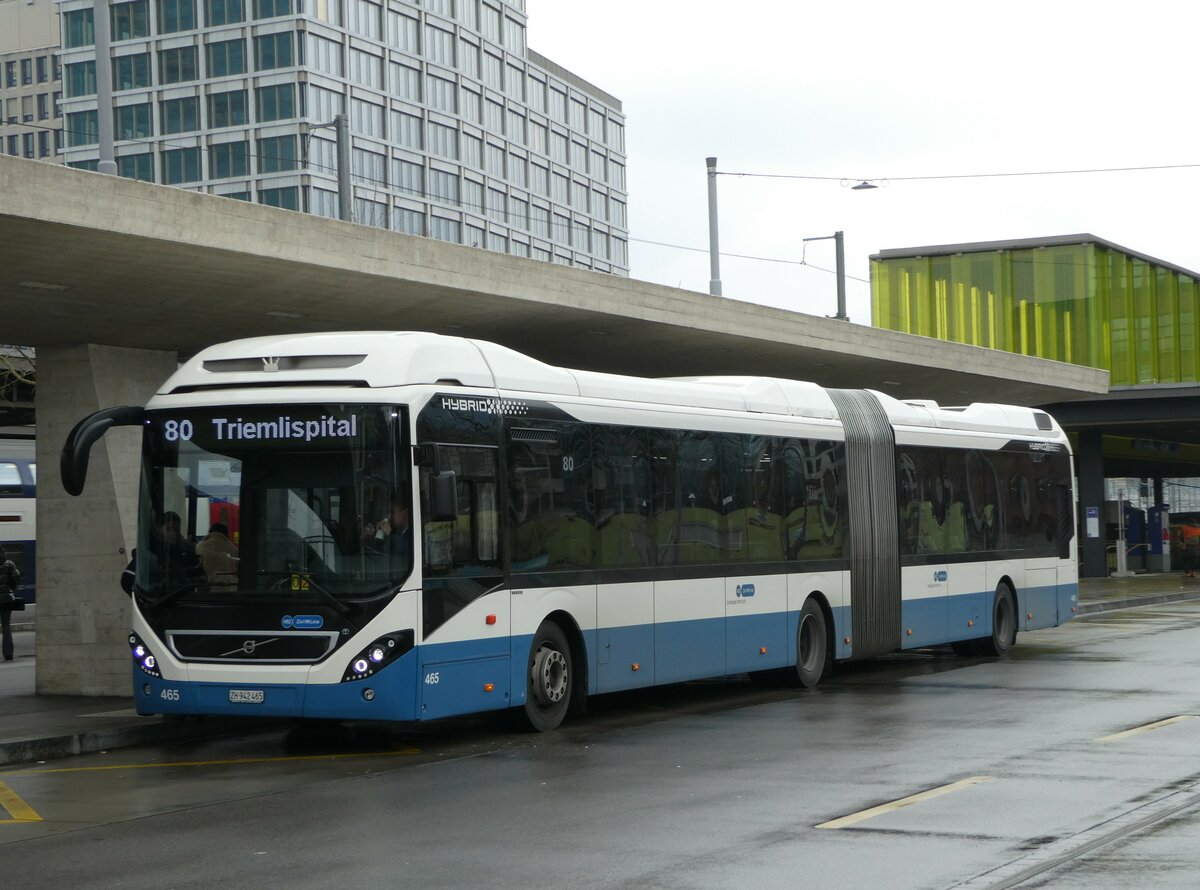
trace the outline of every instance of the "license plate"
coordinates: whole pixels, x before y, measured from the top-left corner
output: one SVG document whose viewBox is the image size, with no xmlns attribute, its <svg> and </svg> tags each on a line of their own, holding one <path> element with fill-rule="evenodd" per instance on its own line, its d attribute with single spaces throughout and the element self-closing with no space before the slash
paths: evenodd
<svg viewBox="0 0 1200 890">
<path fill-rule="evenodd" d="M 239 703 L 260 704 L 265 701 L 265 694 L 263 690 L 235 690 L 229 690 L 229 699 L 230 703 Z"/>
</svg>

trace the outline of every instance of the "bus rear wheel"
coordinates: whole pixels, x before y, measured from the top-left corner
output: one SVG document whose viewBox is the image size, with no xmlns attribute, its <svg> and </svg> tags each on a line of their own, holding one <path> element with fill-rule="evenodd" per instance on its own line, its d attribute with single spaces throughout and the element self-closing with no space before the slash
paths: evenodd
<svg viewBox="0 0 1200 890">
<path fill-rule="evenodd" d="M 992 656 L 1004 656 L 1010 651 L 1015 642 L 1017 627 L 1017 617 L 1015 597 L 1010 587 L 1003 583 L 998 586 L 995 594 L 992 611 L 992 633 L 990 638 L 984 638 L 978 641 L 981 654 Z"/>
<path fill-rule="evenodd" d="M 800 613 L 797 634 L 797 652 L 796 675 L 799 685 L 805 688 L 814 688 L 825 673 L 829 658 L 827 626 L 824 613 L 820 606 L 814 599 L 810 598 L 805 603 Z"/>
<path fill-rule="evenodd" d="M 545 621 L 539 627 L 531 644 L 526 673 L 527 684 L 524 715 L 529 726 L 533 731 L 543 732 L 555 729 L 561 724 L 570 708 L 574 675 L 570 646 L 561 628 L 553 621 Z"/>
</svg>

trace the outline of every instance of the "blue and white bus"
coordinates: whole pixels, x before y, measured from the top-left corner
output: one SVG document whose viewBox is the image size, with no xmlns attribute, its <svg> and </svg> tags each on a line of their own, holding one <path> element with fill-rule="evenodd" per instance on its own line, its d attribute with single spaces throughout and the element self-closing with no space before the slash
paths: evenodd
<svg viewBox="0 0 1200 890">
<path fill-rule="evenodd" d="M 17 593 L 26 603 L 34 603 L 36 599 L 36 468 L 35 443 L 31 435 L 0 433 L 0 544 L 21 573 L 21 581 Z"/>
<path fill-rule="evenodd" d="M 552 367 L 494 343 L 422 333 L 357 332 L 268 337 L 217 345 L 190 359 L 144 407 L 107 409 L 80 422 L 67 440 L 62 461 L 64 486 L 79 493 L 91 444 L 113 423 L 144 426 L 139 532 L 130 647 L 137 709 L 142 713 L 221 714 L 411 721 L 508 708 L 521 709 L 534 729 L 551 730 L 594 694 L 724 675 L 783 676 L 811 688 L 838 663 L 904 649 L 952 644 L 958 652 L 1004 655 L 1020 631 L 1053 626 L 1071 617 L 1077 602 L 1073 476 L 1067 437 L 1050 416 L 1035 409 L 983 404 L 958 409 L 787 380 L 755 378 L 640 379 Z M 222 569 L 209 562 L 214 538 L 224 551 Z"/>
</svg>

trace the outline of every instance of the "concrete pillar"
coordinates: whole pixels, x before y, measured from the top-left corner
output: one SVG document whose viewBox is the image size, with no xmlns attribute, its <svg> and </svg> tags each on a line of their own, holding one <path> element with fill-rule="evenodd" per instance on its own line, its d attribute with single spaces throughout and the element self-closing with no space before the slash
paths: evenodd
<svg viewBox="0 0 1200 890">
<path fill-rule="evenodd" d="M 1080 507 L 1079 545 L 1080 577 L 1089 578 L 1103 578 L 1108 574 L 1104 517 L 1104 475 L 1102 434 L 1098 431 L 1080 431 L 1075 461 L 1079 484 L 1078 494 Z M 1089 509 L 1095 509 L 1099 527 L 1099 537 L 1089 537 L 1088 530 Z"/>
<path fill-rule="evenodd" d="M 58 461 L 66 435 L 78 420 L 98 409 L 120 405 L 143 405 L 177 366 L 176 354 L 93 345 L 38 347 L 37 426 L 38 485 L 37 566 L 38 578 L 36 689 L 39 694 L 131 696 L 130 659 L 126 638 L 129 630 L 129 600 L 119 586 L 119 577 L 135 544 L 141 431 L 137 428 L 111 429 L 92 449 L 85 490 L 80 497 L 69 497 L 62 488 Z"/>
</svg>

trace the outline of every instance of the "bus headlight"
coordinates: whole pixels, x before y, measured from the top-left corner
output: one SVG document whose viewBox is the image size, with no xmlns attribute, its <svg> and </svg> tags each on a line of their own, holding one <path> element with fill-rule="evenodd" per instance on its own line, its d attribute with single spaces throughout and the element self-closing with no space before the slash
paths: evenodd
<svg viewBox="0 0 1200 890">
<path fill-rule="evenodd" d="M 141 641 L 137 634 L 131 632 L 128 639 L 134 663 L 147 675 L 157 678 L 162 678 L 156 658 L 146 645 Z"/>
<path fill-rule="evenodd" d="M 412 649 L 414 644 L 414 630 L 408 629 L 378 638 L 351 659 L 344 672 L 342 682 L 348 682 L 362 680 L 371 676 Z"/>
</svg>

